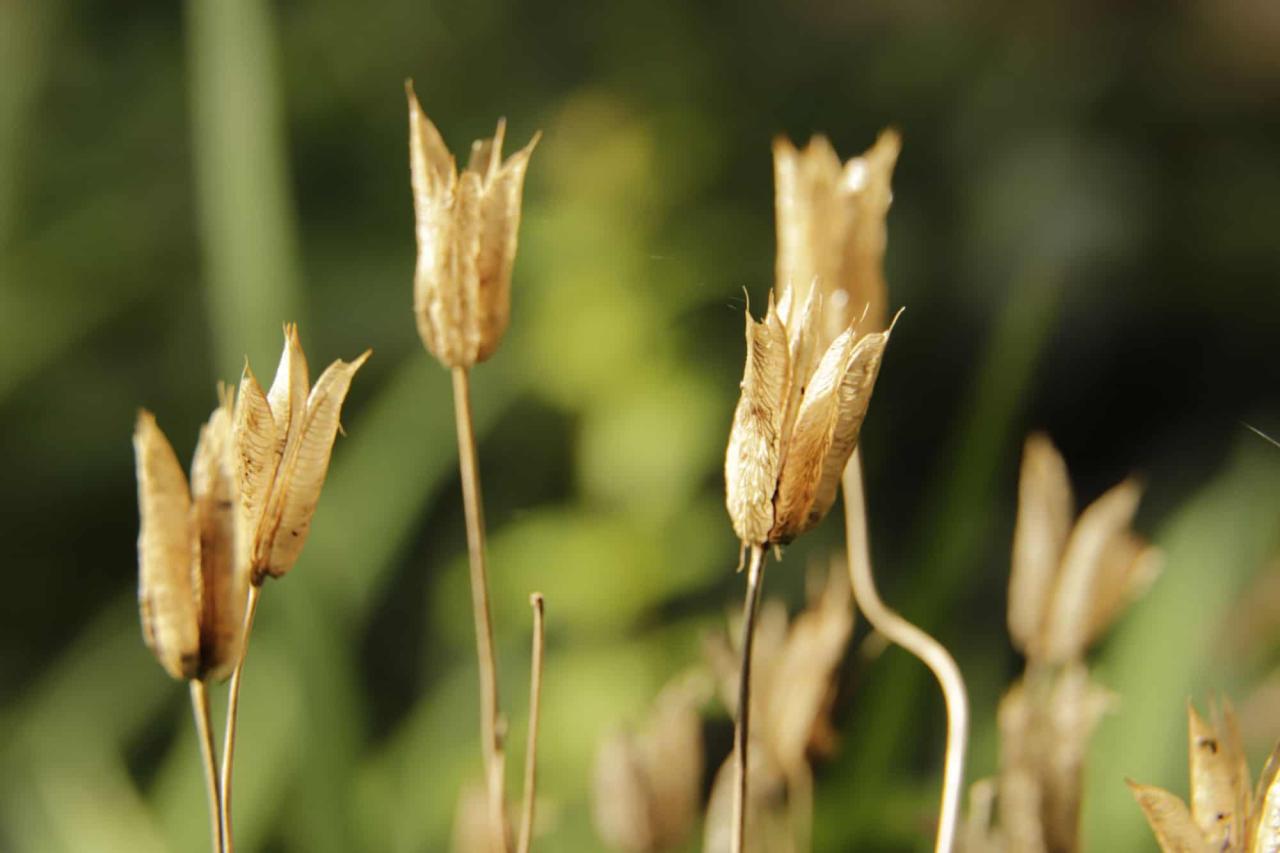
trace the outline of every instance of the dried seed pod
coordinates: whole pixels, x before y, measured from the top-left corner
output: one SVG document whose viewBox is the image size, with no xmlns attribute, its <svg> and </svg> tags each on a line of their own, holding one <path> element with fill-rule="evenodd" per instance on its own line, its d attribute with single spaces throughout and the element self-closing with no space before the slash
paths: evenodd
<svg viewBox="0 0 1280 853">
<path fill-rule="evenodd" d="M 852 326 L 834 340 L 813 367 L 814 318 L 820 315 L 822 300 L 811 295 L 797 317 L 788 298 L 776 307 L 772 295 L 764 321 L 756 322 L 747 314 L 747 360 L 726 456 L 726 505 L 736 533 L 744 544 L 787 543 L 820 522 L 834 502 L 842 470 L 855 449 L 890 331 L 857 337 Z"/>
<path fill-rule="evenodd" d="M 169 442 L 160 430 L 152 414 L 144 410 L 138 414 L 133 440 L 135 451 L 140 516 L 139 553 L 139 605 L 144 638 L 164 669 L 174 678 L 187 679 L 197 676 L 200 663 L 200 640 L 197 591 L 193 585 L 192 570 L 198 547 L 193 531 L 190 497 L 186 477 Z"/>
<path fill-rule="evenodd" d="M 656 699 L 651 715 L 641 732 L 618 731 L 604 740 L 597 753 L 594 775 L 593 813 L 599 834 L 612 849 L 642 852 L 675 849 L 686 839 L 697 819 L 704 760 L 699 708 L 706 692 L 701 678 L 687 676 L 667 686 Z"/>
<path fill-rule="evenodd" d="M 149 412 L 140 412 L 134 434 L 138 478 L 141 531 L 139 539 L 139 598 L 144 637 L 165 669 L 176 679 L 226 678 L 239 656 L 246 595 L 243 574 L 236 571 L 236 491 L 232 468 L 230 432 L 232 399 L 224 388 L 221 404 L 202 428 L 192 463 L 190 487 L 171 447 Z"/>
<path fill-rule="evenodd" d="M 368 350 L 351 362 L 336 360 L 321 374 L 313 389 L 308 387 L 309 377 L 296 326 L 286 324 L 284 351 L 270 392 L 265 394 L 247 363 L 241 381 L 233 434 L 236 478 L 239 488 L 240 555 L 252 583 L 259 584 L 268 576 L 279 577 L 290 571 L 305 542 L 327 471 L 333 445 L 339 426 L 339 414 L 354 375 L 372 353 Z"/>
<path fill-rule="evenodd" d="M 1280 849 L 1280 744 L 1276 745 L 1268 759 L 1262 773 L 1249 815 L 1247 839 L 1252 853 L 1278 853 Z"/>
<path fill-rule="evenodd" d="M 239 657 L 242 640 L 242 628 L 247 592 L 246 577 L 236 568 L 237 544 L 236 505 L 237 499 L 231 436 L 233 401 L 229 391 L 223 388 L 221 405 L 202 428 L 192 462 L 191 485 L 195 528 L 199 550 L 197 587 L 200 592 L 200 637 L 201 669 L 214 679 L 227 678 Z"/>
<path fill-rule="evenodd" d="M 777 600 L 764 601 L 758 614 L 752 660 L 752 709 L 754 741 L 770 753 L 775 764 L 789 774 L 807 765 L 812 756 L 828 754 L 834 749 L 834 733 L 829 716 L 839 668 L 854 627 L 853 601 L 843 563 L 834 560 L 820 586 L 812 591 L 807 607 L 790 621 L 784 604 Z M 715 634 L 708 638 L 705 650 L 710 667 L 717 677 L 721 699 L 730 712 L 736 714 L 740 655 L 736 629 L 727 634 Z"/>
<path fill-rule="evenodd" d="M 1201 833 L 1214 849 L 1237 849 L 1243 844 L 1251 797 L 1249 772 L 1232 710 L 1227 705 L 1221 715 L 1215 714 L 1212 727 L 1201 717 L 1192 704 L 1188 701 L 1188 746 L 1191 792 L 1190 805 L 1192 818 Z"/>
<path fill-rule="evenodd" d="M 1155 564 L 1155 554 L 1129 530 L 1142 491 L 1135 480 L 1126 480 L 1102 495 L 1081 514 L 1067 542 L 1043 629 L 1043 656 L 1049 661 L 1060 662 L 1079 657 L 1122 608 L 1150 583 Z M 1117 562 L 1113 559 L 1119 554 L 1124 558 Z"/>
<path fill-rule="evenodd" d="M 415 275 L 415 314 L 419 332 L 427 349 L 447 367 L 467 367 L 491 357 L 500 343 L 509 320 L 510 281 L 516 250 L 525 172 L 538 136 L 504 162 L 500 159 L 505 126 L 500 120 L 494 138 L 473 142 L 470 161 L 461 174 L 435 126 L 423 112 L 410 83 L 405 84 L 410 116 L 410 159 L 418 251 Z"/>
<path fill-rule="evenodd" d="M 1015 646 L 1033 661 L 1059 664 L 1079 659 L 1128 605 L 1146 591 L 1160 571 L 1161 553 L 1130 529 L 1142 490 L 1132 478 L 1115 486 L 1087 507 L 1073 526 L 1071 518 L 1071 490 L 1064 460 L 1046 436 L 1034 433 L 1025 444 L 1019 490 L 1019 508 L 1014 537 L 1008 608 L 1009 629 Z"/>
<path fill-rule="evenodd" d="M 1179 798 L 1167 791 L 1153 786 L 1140 785 L 1130 780 L 1126 780 L 1154 833 L 1163 853 L 1210 853 L 1213 849 L 1200 834 L 1185 805 Z"/>
<path fill-rule="evenodd" d="M 842 164 L 827 138 L 815 135 L 802 151 L 782 137 L 774 141 L 775 203 L 778 248 L 776 286 L 784 295 L 791 288 L 801 289 L 801 296 L 812 287 L 820 290 L 832 308 L 824 320 L 823 339 L 831 341 L 866 310 L 856 327 L 858 334 L 885 329 L 887 304 L 883 265 L 886 237 L 885 220 L 892 196 L 890 182 L 902 141 L 895 131 L 885 130 L 865 153 Z"/>
<path fill-rule="evenodd" d="M 1037 433 L 1028 437 L 1023 452 L 1008 599 L 1008 624 L 1011 638 L 1018 650 L 1028 653 L 1035 646 L 1073 520 L 1074 510 L 1071 486 L 1064 460 L 1047 436 Z"/>
<path fill-rule="evenodd" d="M 1191 789 L 1191 810 L 1175 795 L 1159 789 L 1129 782 L 1163 851 L 1227 851 L 1231 853 L 1276 853 L 1280 848 L 1280 784 L 1276 780 L 1280 769 L 1280 744 L 1273 752 L 1264 769 L 1256 791 L 1250 791 L 1249 774 L 1233 711 L 1228 704 L 1213 713 L 1211 722 L 1207 722 L 1188 703 L 1188 745 Z"/>
</svg>

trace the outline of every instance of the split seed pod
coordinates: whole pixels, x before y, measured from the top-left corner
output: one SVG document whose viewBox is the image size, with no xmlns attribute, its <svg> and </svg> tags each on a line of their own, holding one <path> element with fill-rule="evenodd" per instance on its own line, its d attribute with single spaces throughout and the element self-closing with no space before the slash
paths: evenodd
<svg viewBox="0 0 1280 853">
<path fill-rule="evenodd" d="M 528 162 L 539 135 L 505 161 L 501 160 L 505 123 L 499 120 L 494 138 L 474 141 L 467 167 L 459 174 L 455 160 L 446 147 L 439 132 L 423 112 L 410 83 L 406 84 L 410 116 L 410 159 L 418 251 L 415 278 L 415 313 L 419 333 L 427 349 L 447 367 L 469 367 L 492 356 L 500 343 L 509 320 L 511 274 L 516 253 L 523 185 Z"/>
<path fill-rule="evenodd" d="M 1191 791 L 1191 808 L 1173 794 L 1155 787 L 1128 782 L 1164 853 L 1223 851 L 1227 853 L 1276 853 L 1280 846 L 1280 745 L 1272 752 L 1255 792 L 1251 787 L 1249 774 L 1233 710 L 1227 704 L 1207 722 L 1188 704 L 1188 743 Z"/>
<path fill-rule="evenodd" d="M 793 290 L 787 290 L 777 306 L 771 293 L 765 320 L 757 322 L 746 312 L 747 357 L 725 463 L 727 508 L 737 534 L 744 545 L 785 544 L 817 524 L 834 504 L 842 472 L 855 447 L 891 330 L 858 336 L 854 320 L 824 349 L 819 325 L 824 298 L 812 288 L 802 307 L 793 300 Z"/>
<path fill-rule="evenodd" d="M 309 371 L 295 324 L 286 324 L 284 350 L 270 391 L 265 394 L 247 363 L 244 368 L 234 422 L 235 474 L 240 494 L 238 510 L 241 531 L 239 561 L 253 584 L 260 585 L 266 576 L 281 577 L 292 568 L 306 540 L 327 471 L 339 423 L 340 411 L 354 375 L 372 353 L 369 349 L 351 362 L 335 360 L 320 376 L 314 387 L 309 387 Z"/>
<path fill-rule="evenodd" d="M 139 538 L 139 601 L 144 638 L 165 670 L 176 679 L 226 678 L 238 658 L 247 588 L 242 574 L 235 571 L 236 535 L 234 511 L 236 491 L 231 450 L 232 400 L 225 392 L 222 403 L 202 429 L 192 464 L 190 487 L 172 448 L 149 411 L 140 411 L 134 434 L 141 526 Z"/>
<path fill-rule="evenodd" d="M 775 200 L 778 249 L 776 283 L 779 293 L 796 287 L 803 301 L 812 282 L 823 293 L 827 306 L 825 340 L 835 339 L 866 307 L 866 313 L 857 326 L 858 334 L 885 329 L 887 301 L 883 264 L 886 241 L 885 219 L 892 199 L 891 177 L 902 143 L 895 130 L 885 130 L 865 153 L 842 163 L 827 137 L 814 136 L 802 151 L 782 136 L 774 141 Z"/>
<path fill-rule="evenodd" d="M 1143 593 L 1158 574 L 1162 559 L 1159 550 L 1130 530 L 1142 490 L 1134 479 L 1124 480 L 1089 505 L 1073 523 L 1071 488 L 1064 460 L 1046 436 L 1035 434 L 1027 439 L 1023 457 L 1009 591 L 1009 627 L 1015 646 L 1030 658 L 1059 664 L 1078 658 L 1106 630 L 1124 608 Z"/>
</svg>

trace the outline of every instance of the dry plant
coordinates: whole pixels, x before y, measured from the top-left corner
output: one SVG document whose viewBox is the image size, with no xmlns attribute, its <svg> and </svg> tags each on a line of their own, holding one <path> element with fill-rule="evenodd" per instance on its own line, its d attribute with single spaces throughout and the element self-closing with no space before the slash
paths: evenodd
<svg viewBox="0 0 1280 853">
<path fill-rule="evenodd" d="M 887 324 L 887 291 L 882 264 L 887 241 L 886 217 L 892 200 L 891 177 L 902 144 L 897 133 L 888 129 L 865 154 L 843 163 L 826 138 L 814 137 L 802 151 L 783 138 L 774 144 L 778 257 L 776 276 L 779 288 L 809 288 L 808 300 L 818 291 L 827 307 L 823 334 L 829 338 L 850 323 L 866 339 L 889 334 L 892 324 Z M 946 702 L 948 727 L 943 790 L 936 847 L 943 853 L 952 849 L 957 821 L 967 738 L 968 702 L 963 680 L 953 658 L 937 641 L 886 606 L 879 597 L 871 567 L 860 456 L 856 441 L 835 473 L 844 493 L 848 563 L 855 600 L 876 630 L 923 661 L 937 678 Z"/>
<path fill-rule="evenodd" d="M 1064 853 L 1078 850 L 1083 767 L 1092 731 L 1111 703 L 1111 695 L 1091 679 L 1085 660 L 1086 650 L 1151 583 L 1160 569 L 1161 553 L 1130 529 L 1141 491 L 1132 477 L 1109 489 L 1075 519 L 1072 491 L 1065 463 L 1046 435 L 1034 434 L 1027 439 L 1022 460 L 1008 599 L 1008 624 L 1014 646 L 1026 656 L 1026 671 L 1001 700 L 997 715 L 1000 740 L 1000 777 L 974 785 L 964 839 L 966 852 L 1013 851 Z"/>
<path fill-rule="evenodd" d="M 600 836 L 611 849 L 637 853 L 657 853 L 679 849 L 689 837 L 699 814 L 704 764 L 702 721 L 699 710 L 709 696 L 709 685 L 703 673 L 690 672 L 675 679 L 661 690 L 645 722 L 638 730 L 618 729 L 604 738 L 597 749 L 593 777 L 593 818 Z"/>
<path fill-rule="evenodd" d="M 812 831 L 812 761 L 833 754 L 838 739 L 829 716 L 836 693 L 836 677 L 854 628 L 854 611 L 844 566 L 835 560 L 822 584 L 810 583 L 809 605 L 789 625 L 785 606 L 779 601 L 764 602 L 760 610 L 752 663 L 754 684 L 750 699 L 754 719 L 749 768 L 748 849 L 766 851 L 809 850 Z M 731 844 L 735 776 L 732 756 L 717 773 L 708 806 L 704 845 L 705 851 L 727 851 Z M 725 707 L 736 715 L 739 692 L 739 649 L 729 635 L 715 635 L 707 641 L 707 657 L 716 675 Z"/>
<path fill-rule="evenodd" d="M 1280 743 L 1275 747 L 1264 768 L 1257 787 L 1253 788 L 1234 713 L 1229 703 L 1213 711 L 1207 723 L 1188 702 L 1188 745 L 1191 795 L 1190 808 L 1174 794 L 1159 788 L 1128 782 L 1164 853 L 1274 853 L 1280 849 Z"/>
<path fill-rule="evenodd" d="M 505 723 L 501 713 L 488 591 L 483 506 L 470 398 L 470 369 L 496 352 L 509 322 L 511 274 L 515 259 L 525 172 L 538 136 L 504 162 L 501 154 L 506 123 L 499 121 L 494 138 L 474 141 L 467 167 L 460 172 L 436 127 L 423 112 L 410 83 L 405 83 L 409 109 L 409 151 L 418 253 L 414 279 L 414 314 L 423 344 L 452 374 L 456 425 L 469 557 L 471 587 L 480 676 L 482 751 L 489 802 L 491 850 L 510 850 L 510 828 L 505 801 Z M 531 822 L 534 792 L 526 789 L 527 817 Z M 526 779 L 531 785 L 535 777 L 532 766 L 526 768 Z M 530 765 L 535 757 L 530 751 L 525 760 Z M 522 828 L 522 847 L 529 842 Z"/>
<path fill-rule="evenodd" d="M 281 577 L 292 568 L 305 542 L 324 481 L 339 423 L 339 413 L 353 377 L 370 353 L 366 352 L 352 362 L 335 361 L 323 372 L 313 389 L 295 325 L 285 325 L 285 348 L 271 389 L 265 394 L 246 363 L 237 398 L 223 388 L 220 405 L 202 429 L 193 462 L 190 490 L 172 449 L 149 412 L 141 412 L 134 434 L 141 523 L 139 542 L 139 598 L 144 637 L 170 675 L 189 680 L 207 779 L 214 851 L 233 851 L 231 797 L 238 698 L 247 645 L 262 584 L 267 577 Z M 216 771 L 206 680 L 231 675 L 220 782 Z"/>
</svg>

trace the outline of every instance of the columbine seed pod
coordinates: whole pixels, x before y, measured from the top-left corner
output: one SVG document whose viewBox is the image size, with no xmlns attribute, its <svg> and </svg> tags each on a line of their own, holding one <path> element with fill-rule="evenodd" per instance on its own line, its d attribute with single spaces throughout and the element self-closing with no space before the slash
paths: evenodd
<svg viewBox="0 0 1280 853">
<path fill-rule="evenodd" d="M 509 319 L 511 273 L 515 257 L 524 177 L 538 135 L 504 162 L 501 158 L 505 123 L 499 120 L 494 138 L 474 141 L 467 167 L 460 173 L 438 130 L 424 114 L 410 83 L 405 83 L 410 115 L 410 159 L 418 251 L 415 278 L 415 313 L 419 333 L 427 349 L 447 367 L 469 367 L 492 356 L 500 343 Z"/>
<path fill-rule="evenodd" d="M 765 319 L 758 323 L 746 312 L 747 359 L 726 457 L 726 503 L 734 528 L 743 544 L 785 544 L 817 524 L 834 503 L 842 471 L 854 451 L 891 330 L 858 336 L 854 321 L 823 350 L 819 350 L 822 296 L 812 287 L 803 308 L 797 309 L 789 289 L 778 306 L 771 296 Z"/>
<path fill-rule="evenodd" d="M 243 576 L 235 571 L 236 534 L 234 517 L 235 485 L 232 473 L 230 432 L 232 403 L 230 395 L 224 392 L 222 403 L 202 429 L 192 467 L 190 488 L 171 446 L 149 411 L 139 413 L 134 435 L 141 522 L 139 541 L 139 600 L 144 639 L 166 671 L 175 678 L 226 678 L 238 657 L 246 595 Z"/>
<path fill-rule="evenodd" d="M 1046 435 L 1034 434 L 1026 442 L 1021 470 L 1009 592 L 1008 623 L 1015 646 L 1032 659 L 1061 663 L 1081 658 L 1089 646 L 1103 634 L 1120 613 L 1149 587 L 1161 569 L 1162 553 L 1130 529 L 1142 490 L 1133 478 L 1117 484 L 1092 503 L 1072 522 L 1073 498 L 1065 462 Z"/>
<path fill-rule="evenodd" d="M 842 163 L 828 139 L 815 135 L 804 149 L 797 149 L 786 137 L 774 141 L 775 209 L 778 246 L 776 284 L 779 294 L 792 287 L 800 289 L 802 300 L 813 282 L 823 294 L 827 305 L 823 336 L 829 341 L 841 333 L 865 308 L 866 313 L 856 327 L 859 334 L 885 329 L 887 300 L 883 263 L 886 241 L 885 219 L 892 199 L 891 177 L 902 143 L 896 131 L 885 130 L 865 153 Z"/>
<path fill-rule="evenodd" d="M 268 576 L 281 577 L 293 567 L 306 539 L 327 471 L 339 423 L 340 410 L 354 375 L 372 353 L 369 349 L 351 362 L 336 360 L 322 373 L 313 389 L 309 387 L 308 369 L 295 324 L 286 324 L 284 350 L 270 391 L 265 393 L 246 362 L 235 412 L 233 435 L 235 475 L 239 488 L 238 514 L 240 527 L 239 562 L 256 586 Z"/>
</svg>

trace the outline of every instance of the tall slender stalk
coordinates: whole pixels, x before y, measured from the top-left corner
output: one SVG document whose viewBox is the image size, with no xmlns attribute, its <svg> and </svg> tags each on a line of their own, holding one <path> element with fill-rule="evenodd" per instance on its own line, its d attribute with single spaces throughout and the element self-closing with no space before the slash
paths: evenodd
<svg viewBox="0 0 1280 853">
<path fill-rule="evenodd" d="M 844 472 L 843 481 L 848 559 L 852 586 L 856 602 L 876 630 L 921 660 L 934 674 L 944 694 L 948 723 L 943 787 L 935 853 L 949 853 L 953 849 L 958 823 L 960 798 L 962 791 L 968 723 L 968 700 L 963 678 L 953 658 L 939 642 L 886 606 L 878 595 L 871 567 L 860 451 L 855 450 Z"/>
<path fill-rule="evenodd" d="M 739 683 L 737 717 L 734 736 L 735 773 L 734 810 L 734 821 L 731 850 L 735 853 L 741 853 L 744 849 L 748 786 L 748 754 L 750 703 L 750 676 L 755 624 L 758 608 L 764 561 L 764 546 L 752 545 L 750 556 L 747 591 L 744 603 L 741 650 L 742 658 Z"/>
<path fill-rule="evenodd" d="M 232 780 L 239 696 L 243 671 L 257 607 L 262 587 L 254 583 L 249 590 L 243 627 L 243 636 L 239 659 L 230 680 L 221 772 L 222 837 L 224 853 L 235 853 L 232 827 Z"/>
<path fill-rule="evenodd" d="M 536 793 L 536 771 L 537 745 L 544 650 L 544 599 L 540 593 L 533 593 L 530 598 L 534 621 L 533 628 L 529 723 L 525 761 L 525 771 L 522 816 L 517 853 L 529 853 L 533 831 Z"/>
<path fill-rule="evenodd" d="M 497 849 L 508 850 L 508 839 L 504 789 L 504 762 L 496 665 L 493 646 L 493 634 L 488 595 L 483 508 L 471 408 L 469 374 L 466 367 L 454 367 L 452 372 L 455 415 L 469 556 L 470 576 L 480 678 L 481 710 L 481 736 L 493 834 L 497 837 Z"/>
<path fill-rule="evenodd" d="M 223 853 L 223 837 L 221 820 L 222 812 L 209 699 L 205 683 L 199 679 L 190 679 L 189 684 L 190 695 L 206 778 L 206 786 L 211 825 L 212 850 L 216 853 Z"/>
</svg>

